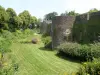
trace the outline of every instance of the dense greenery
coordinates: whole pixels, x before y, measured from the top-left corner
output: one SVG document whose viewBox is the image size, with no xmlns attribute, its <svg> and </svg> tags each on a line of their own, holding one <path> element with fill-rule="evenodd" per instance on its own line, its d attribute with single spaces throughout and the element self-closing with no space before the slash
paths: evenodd
<svg viewBox="0 0 100 75">
<path fill-rule="evenodd" d="M 89 61 L 94 59 L 92 58 L 96 58 L 100 57 L 100 43 L 91 44 L 87 45 L 86 44 L 84 45 L 83 43 L 83 45 L 76 43 L 63 43 L 65 44 L 61 44 L 58 48 L 59 51 L 62 51 L 66 53 L 66 54 L 71 56 L 75 58 L 76 57 L 80 57 L 81 59 L 79 60 L 83 59 L 87 59 L 85 60 Z"/>
<path fill-rule="evenodd" d="M 26 10 L 21 13 L 18 15 L 16 13 L 14 10 L 15 9 L 9 8 L 8 7 L 5 11 L 5 7 L 4 9 L 1 5 L 0 8 L 0 30 L 8 30 L 14 32 L 19 29 L 23 29 L 24 30 L 28 28 L 32 28 L 30 29 L 35 28 L 35 24 L 37 24 L 38 25 L 40 21 L 38 21 L 38 20 L 35 16 L 31 16 L 31 14 Z"/>
<path fill-rule="evenodd" d="M 78 73 L 78 75 L 99 75 L 100 73 L 100 59 L 96 59 L 91 62 L 86 62 L 82 63 L 82 65 Z"/>
<path fill-rule="evenodd" d="M 46 13 L 44 20 L 51 20 L 56 16 L 59 14 L 56 12 L 52 12 L 47 14 Z"/>
<path fill-rule="evenodd" d="M 74 11 L 67 12 L 67 10 L 65 13 L 61 13 L 61 16 L 76 16 L 80 14 L 78 13 L 77 13 Z"/>
</svg>

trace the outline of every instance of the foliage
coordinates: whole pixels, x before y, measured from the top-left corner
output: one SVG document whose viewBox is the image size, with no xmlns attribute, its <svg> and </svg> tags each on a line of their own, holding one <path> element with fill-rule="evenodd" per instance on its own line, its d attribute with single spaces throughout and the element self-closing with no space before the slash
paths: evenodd
<svg viewBox="0 0 100 75">
<path fill-rule="evenodd" d="M 8 15 L 5 10 L 1 5 L 0 7 L 0 30 L 3 29 L 8 29 L 8 24 L 7 23 L 9 19 Z"/>
<path fill-rule="evenodd" d="M 13 54 L 12 56 L 10 52 L 9 54 L 6 54 L 3 60 L 2 65 L 0 68 L 0 75 L 16 75 L 14 74 L 18 71 L 19 67 L 19 64 L 14 60 L 16 60 Z"/>
<path fill-rule="evenodd" d="M 31 17 L 30 13 L 26 10 L 24 11 L 23 12 L 19 14 L 19 16 L 22 20 L 23 22 L 22 29 L 27 29 L 29 26 L 31 21 Z"/>
<path fill-rule="evenodd" d="M 74 11 L 71 11 L 67 14 L 70 16 L 75 16 L 80 15 Z"/>
<path fill-rule="evenodd" d="M 37 23 L 37 28 L 39 28 L 41 24 L 42 20 L 40 17 L 38 20 L 37 18 L 37 22 L 36 25 Z"/>
<path fill-rule="evenodd" d="M 75 12 L 76 11 L 71 11 L 67 12 L 67 10 L 65 13 L 61 13 L 61 16 L 78 16 L 80 14 Z"/>
<path fill-rule="evenodd" d="M 8 40 L 1 37 L 0 38 L 0 52 L 2 53 L 9 52 L 9 48 L 11 44 L 12 43 Z"/>
<path fill-rule="evenodd" d="M 12 8 L 7 8 L 6 12 L 8 13 L 10 18 L 18 15 L 16 13 Z"/>
<path fill-rule="evenodd" d="M 45 20 L 51 20 L 56 16 L 59 14 L 56 12 L 52 12 L 45 15 Z"/>
<path fill-rule="evenodd" d="M 1 37 L 6 39 L 10 41 L 11 41 L 15 38 L 13 34 L 14 33 L 10 33 L 12 32 L 6 30 L 2 30 L 1 35 Z"/>
<path fill-rule="evenodd" d="M 14 23 L 14 28 L 19 29 L 21 28 L 23 23 L 22 19 L 18 16 L 16 16 L 14 17 L 14 21 L 15 25 Z"/>
<path fill-rule="evenodd" d="M 52 37 L 43 35 L 42 37 L 42 41 L 44 44 L 46 48 L 47 46 L 48 45 L 51 43 L 51 38 Z"/>
<path fill-rule="evenodd" d="M 34 16 L 31 17 L 31 22 L 29 23 L 33 26 L 29 27 L 32 29 L 36 27 L 35 26 L 37 23 L 37 18 Z"/>
<path fill-rule="evenodd" d="M 78 73 L 78 75 L 88 75 L 86 74 L 91 75 L 99 75 L 100 73 L 100 59 L 95 59 L 94 61 L 90 62 L 85 62 L 81 64 L 84 66 L 81 67 Z"/>
<path fill-rule="evenodd" d="M 62 44 L 58 47 L 59 52 L 60 51 L 61 51 L 65 52 L 68 56 L 69 55 L 73 57 L 79 57 L 85 59 L 89 61 L 93 60 L 93 58 L 97 58 L 100 57 L 100 44 L 98 43 L 86 45 L 87 44 L 80 45 L 82 44 L 74 43 L 64 43 Z"/>
<path fill-rule="evenodd" d="M 35 28 L 35 26 L 36 24 L 39 28 L 40 22 L 35 16 L 31 16 L 31 14 L 26 10 L 25 10 L 17 16 L 16 11 L 15 13 L 14 9 L 10 8 L 7 8 L 5 11 L 5 7 L 4 9 L 1 5 L 0 8 L 0 32 L 3 30 L 8 30 L 12 32 L 14 32 L 19 29 L 25 30 L 26 29 L 30 27 L 31 29 Z"/>
<path fill-rule="evenodd" d="M 89 9 L 88 13 L 98 12 L 99 10 L 95 8 L 94 8 L 90 10 Z"/>
<path fill-rule="evenodd" d="M 34 34 L 33 31 L 34 30 L 27 29 L 23 32 L 25 36 L 26 35 L 29 35 Z"/>
<path fill-rule="evenodd" d="M 7 10 L 6 11 L 9 16 L 9 22 L 8 20 L 9 26 L 9 30 L 11 31 L 15 31 L 16 26 L 17 28 L 16 24 L 15 20 L 16 20 L 17 15 L 15 11 L 11 8 L 7 8 Z"/>
</svg>

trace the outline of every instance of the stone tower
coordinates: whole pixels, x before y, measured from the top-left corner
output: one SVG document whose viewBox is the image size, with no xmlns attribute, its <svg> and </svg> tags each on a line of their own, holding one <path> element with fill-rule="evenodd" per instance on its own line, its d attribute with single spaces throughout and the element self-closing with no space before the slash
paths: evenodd
<svg viewBox="0 0 100 75">
<path fill-rule="evenodd" d="M 62 43 L 66 42 L 67 41 L 71 40 L 71 30 L 73 26 L 75 19 L 75 17 L 69 16 L 56 16 L 52 21 L 51 31 L 52 41 L 52 48 L 55 48 Z"/>
</svg>

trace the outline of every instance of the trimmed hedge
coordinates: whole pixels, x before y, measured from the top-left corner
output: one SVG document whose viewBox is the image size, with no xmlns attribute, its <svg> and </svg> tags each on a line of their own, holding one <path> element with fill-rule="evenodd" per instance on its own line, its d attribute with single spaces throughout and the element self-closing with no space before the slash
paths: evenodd
<svg viewBox="0 0 100 75">
<path fill-rule="evenodd" d="M 83 58 L 89 60 L 93 60 L 91 59 L 96 58 L 100 57 L 100 43 L 90 44 L 86 45 L 88 44 L 83 44 L 83 45 L 76 43 L 64 43 L 60 45 L 57 49 L 60 51 L 62 51 L 68 55 L 72 57 L 78 57 Z"/>
</svg>

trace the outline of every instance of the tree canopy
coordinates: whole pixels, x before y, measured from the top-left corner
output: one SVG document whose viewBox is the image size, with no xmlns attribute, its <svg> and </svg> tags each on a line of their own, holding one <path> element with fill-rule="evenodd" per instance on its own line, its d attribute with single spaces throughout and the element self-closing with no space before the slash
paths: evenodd
<svg viewBox="0 0 100 75">
<path fill-rule="evenodd" d="M 47 20 L 52 20 L 54 17 L 58 15 L 58 13 L 56 12 L 52 12 L 47 14 L 46 14 L 44 19 Z"/>
<path fill-rule="evenodd" d="M 26 10 L 23 11 L 23 12 L 19 14 L 19 17 L 22 19 L 23 23 L 22 28 L 24 29 L 28 28 L 31 22 L 31 17 L 30 13 Z"/>
<path fill-rule="evenodd" d="M 9 21 L 8 15 L 4 8 L 1 6 L 0 7 L 0 29 L 8 29 L 8 23 L 7 25 L 8 19 Z"/>
<path fill-rule="evenodd" d="M 94 8 L 90 10 L 89 9 L 88 13 L 98 12 L 99 10 L 95 8 Z"/>
<path fill-rule="evenodd" d="M 76 16 L 80 14 L 75 12 L 76 11 L 71 11 L 69 12 L 65 11 L 65 13 L 61 13 L 61 16 Z"/>
</svg>

